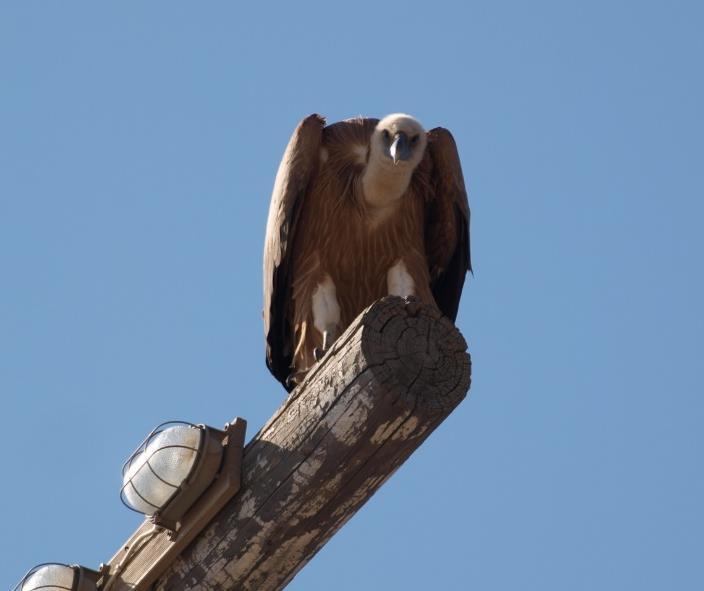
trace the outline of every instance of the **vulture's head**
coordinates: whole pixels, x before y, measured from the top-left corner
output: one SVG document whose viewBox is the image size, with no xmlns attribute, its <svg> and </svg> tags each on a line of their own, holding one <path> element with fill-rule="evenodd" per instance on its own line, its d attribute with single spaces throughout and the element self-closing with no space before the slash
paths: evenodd
<svg viewBox="0 0 704 591">
<path fill-rule="evenodd" d="M 427 142 L 426 133 L 420 122 L 410 115 L 397 113 L 389 115 L 380 120 L 375 129 L 371 138 L 370 149 L 370 158 L 382 163 L 413 171 L 423 158 Z"/>
</svg>

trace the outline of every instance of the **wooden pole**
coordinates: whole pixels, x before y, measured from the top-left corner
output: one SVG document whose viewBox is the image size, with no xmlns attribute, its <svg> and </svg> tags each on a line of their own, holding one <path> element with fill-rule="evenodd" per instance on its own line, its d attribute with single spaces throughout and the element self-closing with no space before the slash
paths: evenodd
<svg viewBox="0 0 704 591">
<path fill-rule="evenodd" d="M 471 368 L 466 343 L 456 328 L 433 307 L 391 296 L 377 302 L 360 315 L 245 448 L 241 489 L 156 583 L 156 591 L 236 589 L 263 591 L 281 590 L 312 557 L 377 490 L 464 398 L 469 388 Z"/>
</svg>

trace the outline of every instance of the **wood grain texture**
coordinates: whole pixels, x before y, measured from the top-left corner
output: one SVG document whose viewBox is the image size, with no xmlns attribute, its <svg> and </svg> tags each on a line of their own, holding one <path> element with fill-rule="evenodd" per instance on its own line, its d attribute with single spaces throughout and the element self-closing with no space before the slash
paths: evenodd
<svg viewBox="0 0 704 591">
<path fill-rule="evenodd" d="M 375 303 L 361 314 L 246 447 L 243 462 L 243 481 L 240 491 L 177 561 L 166 571 L 154 588 L 160 591 L 237 589 L 264 591 L 282 589 L 313 556 L 375 492 L 463 399 L 470 386 L 471 365 L 465 342 L 456 328 L 433 307 L 391 296 Z"/>
</svg>

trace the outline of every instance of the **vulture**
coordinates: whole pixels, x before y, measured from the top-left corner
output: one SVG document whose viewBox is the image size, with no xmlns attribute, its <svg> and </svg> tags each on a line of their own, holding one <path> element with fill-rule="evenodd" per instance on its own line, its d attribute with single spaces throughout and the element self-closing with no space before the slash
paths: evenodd
<svg viewBox="0 0 704 591">
<path fill-rule="evenodd" d="M 388 295 L 411 296 L 436 307 L 454 323 L 467 271 L 471 271 L 469 236 L 470 211 L 458 154 L 453 137 L 447 129 L 436 128 L 426 132 L 418 120 L 406 114 L 393 114 L 381 119 L 355 118 L 327 125 L 323 117 L 313 113 L 298 124 L 286 148 L 276 176 L 267 222 L 263 267 L 263 314 L 266 342 L 266 363 L 271 372 L 290 392 L 360 312 L 376 300 Z"/>
</svg>

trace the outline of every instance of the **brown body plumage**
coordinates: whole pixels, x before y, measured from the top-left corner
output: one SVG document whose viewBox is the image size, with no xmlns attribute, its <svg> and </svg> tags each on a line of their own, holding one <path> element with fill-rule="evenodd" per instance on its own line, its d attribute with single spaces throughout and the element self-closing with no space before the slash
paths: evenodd
<svg viewBox="0 0 704 591">
<path fill-rule="evenodd" d="M 399 175 L 404 171 L 386 162 L 372 175 L 370 158 L 378 158 L 369 147 L 379 123 L 376 119 L 353 119 L 325 127 L 320 116 L 309 116 L 294 132 L 277 175 L 268 222 L 264 261 L 264 315 L 267 344 L 267 364 L 276 377 L 290 389 L 315 362 L 314 349 L 322 350 L 325 344 L 319 319 L 314 318 L 314 303 L 325 312 L 330 301 L 337 306 L 335 337 L 342 332 L 364 307 L 395 290 L 410 285 L 415 296 L 438 307 L 454 320 L 466 271 L 470 268 L 467 199 L 454 141 L 446 130 L 433 130 L 422 138 L 417 157 L 405 183 Z M 401 287 L 396 289 L 391 269 L 400 269 Z M 386 202 L 386 192 L 397 190 L 399 196 Z M 374 201 L 372 192 L 381 195 Z"/>
</svg>

